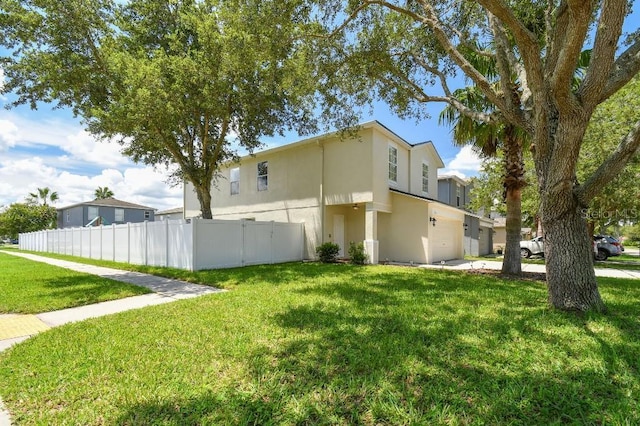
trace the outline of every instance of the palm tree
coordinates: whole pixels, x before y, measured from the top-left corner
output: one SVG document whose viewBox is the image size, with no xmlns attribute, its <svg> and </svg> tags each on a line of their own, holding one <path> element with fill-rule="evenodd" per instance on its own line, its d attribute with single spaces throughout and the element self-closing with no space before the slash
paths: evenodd
<svg viewBox="0 0 640 426">
<path fill-rule="evenodd" d="M 47 187 L 43 188 L 37 188 L 37 192 L 29 193 L 28 201 L 37 204 L 42 203 L 42 205 L 47 206 L 48 202 L 55 203 L 59 199 L 58 192 L 52 191 Z"/>
<path fill-rule="evenodd" d="M 98 199 L 103 199 L 110 198 L 114 196 L 114 192 L 109 189 L 109 188 L 105 186 L 106 187 L 98 187 L 95 191 L 95 198 Z"/>
<path fill-rule="evenodd" d="M 500 148 L 504 153 L 504 163 L 503 196 L 506 202 L 507 211 L 506 218 L 506 242 L 502 269 L 502 273 L 512 275 L 522 275 L 520 248 L 522 213 L 521 203 L 522 197 L 522 190 L 526 185 L 523 155 L 523 147 L 526 141 L 526 134 L 516 127 L 502 120 L 497 116 L 494 122 L 488 123 L 476 121 L 461 113 L 455 107 L 447 106 L 440 115 L 440 123 L 447 123 L 453 126 L 453 141 L 457 146 L 472 144 L 486 157 L 495 157 Z M 475 86 L 456 90 L 455 95 L 465 106 L 491 113 L 494 112 L 492 106 Z"/>
</svg>

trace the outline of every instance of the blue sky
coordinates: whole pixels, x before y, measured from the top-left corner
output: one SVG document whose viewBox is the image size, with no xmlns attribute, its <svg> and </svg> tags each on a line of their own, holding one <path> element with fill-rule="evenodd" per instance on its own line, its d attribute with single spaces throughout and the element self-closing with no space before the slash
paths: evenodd
<svg viewBox="0 0 640 426">
<path fill-rule="evenodd" d="M 95 189 L 100 186 L 111 188 L 117 198 L 162 210 L 182 206 L 182 186 L 172 187 L 165 183 L 167 174 L 165 169 L 135 164 L 119 153 L 120 147 L 117 143 L 100 142 L 84 131 L 80 118 L 74 118 L 69 110 L 53 109 L 51 105 L 42 105 L 36 112 L 25 106 L 0 111 L 0 206 L 23 201 L 26 196 L 38 188 L 47 187 L 57 192 L 60 198 L 56 207 L 92 200 Z M 418 123 L 413 120 L 403 120 L 394 115 L 385 104 L 378 103 L 372 114 L 363 116 L 363 122 L 376 119 L 410 143 L 415 143 L 427 140 L 433 141 L 448 170 L 465 177 L 476 173 L 481 163 L 469 149 L 461 150 L 452 146 L 448 129 L 438 126 L 437 117 L 443 105 L 435 104 L 430 107 L 433 117 Z M 265 139 L 266 146 L 273 147 L 300 140 L 294 133 L 287 136 Z M 0 108 L 5 106 L 10 95 L 0 99 Z"/>
<path fill-rule="evenodd" d="M 49 105 L 44 105 L 36 111 L 24 106 L 9 110 L 4 109 L 10 94 L 5 97 L 0 96 L 0 206 L 23 201 L 27 195 L 38 188 L 47 187 L 59 193 L 60 201 L 55 205 L 59 207 L 93 199 L 95 188 L 106 186 L 113 190 L 117 198 L 162 210 L 182 206 L 182 186 L 172 187 L 165 183 L 167 173 L 162 169 L 154 170 L 152 166 L 137 165 L 119 153 L 120 145 L 97 141 L 85 131 L 79 119 L 73 117 L 70 111 L 63 109 L 54 109 Z M 438 125 L 437 120 L 442 104 L 429 104 L 431 118 L 419 122 L 401 119 L 391 112 L 385 104 L 377 103 L 372 114 L 366 114 L 362 121 L 377 120 L 409 142 L 414 143 L 430 140 L 434 143 L 446 166 L 438 172 L 444 174 L 456 174 L 462 177 L 474 176 L 480 168 L 480 161 L 469 148 L 457 148 L 452 145 L 449 129 Z M 283 138 L 272 138 L 264 141 L 271 147 L 293 142 L 299 139 L 296 135 L 289 135 Z M 625 29 L 637 29 L 640 15 L 637 10 L 626 21 Z"/>
</svg>

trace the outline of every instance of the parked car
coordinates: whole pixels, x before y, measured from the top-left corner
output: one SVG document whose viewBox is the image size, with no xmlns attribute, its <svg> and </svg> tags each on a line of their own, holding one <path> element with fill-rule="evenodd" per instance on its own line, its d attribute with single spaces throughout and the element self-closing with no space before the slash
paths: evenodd
<svg viewBox="0 0 640 426">
<path fill-rule="evenodd" d="M 525 258 L 529 258 L 533 255 L 539 255 L 544 256 L 544 250 L 543 237 L 537 237 L 530 240 L 524 241 L 520 241 L 520 249 L 521 257 Z"/>
<path fill-rule="evenodd" d="M 598 246 L 594 249 L 595 255 L 595 259 L 600 261 L 605 260 L 609 257 L 621 255 L 622 249 L 621 245 L 618 240 L 610 236 L 593 235 L 594 243 Z"/>
<path fill-rule="evenodd" d="M 607 260 L 609 257 L 621 255 L 622 251 L 621 244 L 614 238 L 610 236 L 594 235 L 594 258 L 600 261 Z M 537 237 L 530 240 L 520 242 L 520 247 L 521 257 L 526 258 L 536 255 L 544 256 L 544 248 L 543 237 Z"/>
</svg>

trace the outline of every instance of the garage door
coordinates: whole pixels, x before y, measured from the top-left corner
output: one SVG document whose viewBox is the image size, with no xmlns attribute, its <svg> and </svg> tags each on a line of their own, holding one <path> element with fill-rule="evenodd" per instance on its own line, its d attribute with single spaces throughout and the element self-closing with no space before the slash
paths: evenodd
<svg viewBox="0 0 640 426">
<path fill-rule="evenodd" d="M 493 229 L 489 227 L 481 227 L 480 230 L 482 230 L 479 237 L 479 255 L 481 256 L 493 253 L 492 252 L 492 237 Z"/>
<path fill-rule="evenodd" d="M 461 239 L 462 224 L 459 222 L 441 219 L 438 219 L 436 226 L 431 229 L 431 238 L 432 256 L 431 263 L 438 262 L 442 260 L 450 260 L 459 258 Z"/>
</svg>

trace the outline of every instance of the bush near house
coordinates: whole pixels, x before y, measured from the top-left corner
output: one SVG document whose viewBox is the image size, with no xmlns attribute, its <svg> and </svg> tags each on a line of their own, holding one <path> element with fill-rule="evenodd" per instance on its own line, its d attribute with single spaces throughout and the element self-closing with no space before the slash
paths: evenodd
<svg viewBox="0 0 640 426">
<path fill-rule="evenodd" d="M 349 253 L 351 263 L 357 265 L 363 265 L 368 261 L 368 257 L 365 251 L 364 244 L 361 242 L 358 243 L 350 242 Z"/>
<path fill-rule="evenodd" d="M 327 242 L 322 244 L 316 248 L 316 253 L 318 256 L 320 261 L 324 263 L 331 263 L 335 262 L 339 253 L 340 249 L 339 245 L 331 242 Z"/>
</svg>

